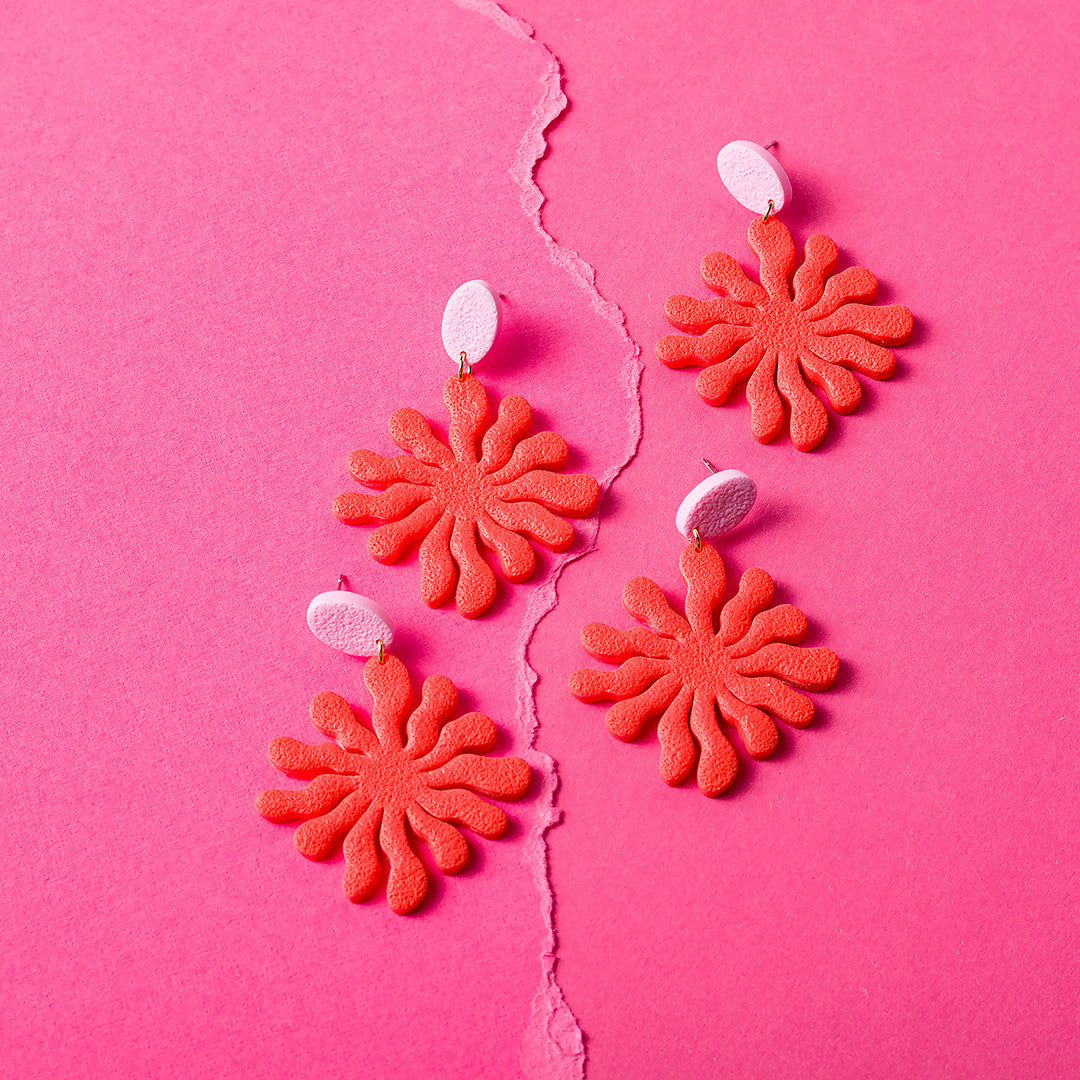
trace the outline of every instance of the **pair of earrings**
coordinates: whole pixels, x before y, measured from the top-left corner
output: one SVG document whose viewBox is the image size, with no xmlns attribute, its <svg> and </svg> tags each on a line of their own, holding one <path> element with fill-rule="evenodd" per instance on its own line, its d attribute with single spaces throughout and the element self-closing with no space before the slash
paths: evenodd
<svg viewBox="0 0 1080 1080">
<path fill-rule="evenodd" d="M 335 742 L 313 747 L 283 737 L 271 742 L 270 759 L 283 773 L 312 781 L 303 791 L 267 790 L 258 799 L 259 812 L 273 821 L 304 819 L 294 838 L 302 854 L 321 859 L 344 834 L 345 892 L 353 901 L 370 897 L 381 879 L 379 850 L 389 865 L 387 902 L 399 914 L 416 909 L 427 891 L 427 873 L 411 846 L 409 830 L 427 844 L 439 869 L 452 875 L 464 868 L 469 849 L 456 824 L 490 838 L 503 835 L 506 814 L 476 795 L 520 799 L 529 785 L 529 766 L 519 758 L 487 758 L 496 738 L 494 724 L 479 712 L 453 719 L 457 689 L 441 675 L 427 678 L 417 707 L 406 668 L 387 652 L 394 634 L 390 619 L 373 601 L 337 589 L 314 598 L 308 624 L 320 639 L 353 655 L 368 656 L 363 678 L 375 702 L 370 729 L 337 694 L 322 693 L 311 702 L 312 723 Z M 839 660 L 829 648 L 800 648 L 808 626 L 804 614 L 789 604 L 772 606 L 774 580 L 760 568 L 744 572 L 736 595 L 723 604 L 726 582 L 722 557 L 709 542 L 734 528 L 752 508 L 757 488 L 745 473 L 713 472 L 682 500 L 674 524 L 686 542 L 679 564 L 687 589 L 683 616 L 671 608 L 657 583 L 639 576 L 623 588 L 623 607 L 646 628 L 626 631 L 594 622 L 581 631 L 584 650 L 618 669 L 575 671 L 568 689 L 581 701 L 613 700 L 606 726 L 620 740 L 632 740 L 657 716 L 662 779 L 675 786 L 694 772 L 701 792 L 713 798 L 729 788 L 739 771 L 735 750 L 719 726 L 718 716 L 737 731 L 750 758 L 767 759 L 779 745 L 775 717 L 796 728 L 810 724 L 815 706 L 799 690 L 826 691 L 837 678 Z M 459 368 L 443 388 L 451 424 L 444 444 L 417 410 L 401 408 L 390 417 L 390 438 L 408 454 L 390 458 L 362 449 L 348 460 L 352 477 L 381 494 L 346 493 L 334 501 L 334 514 L 345 524 L 382 523 L 367 540 L 370 554 L 381 563 L 392 563 L 418 542 L 422 598 L 434 608 L 454 597 L 458 612 L 471 619 L 489 610 L 496 593 L 495 575 L 477 547 L 477 538 L 494 553 L 508 582 L 525 581 L 536 566 L 531 541 L 564 552 L 574 537 L 567 518 L 591 514 L 600 493 L 593 477 L 561 474 L 569 453 L 564 439 L 549 431 L 526 437 L 532 413 L 524 398 L 507 396 L 489 427 L 487 396 L 470 369 L 491 347 L 502 321 L 499 299 L 487 284 L 474 280 L 453 293 L 443 318 L 443 344 Z M 769 149 L 740 140 L 721 149 L 716 164 L 727 189 L 754 214 L 748 242 L 760 261 L 760 285 L 750 280 L 730 255 L 712 252 L 702 262 L 702 282 L 721 296 L 708 300 L 673 295 L 664 307 L 669 321 L 683 333 L 661 339 L 656 356 L 669 367 L 699 366 L 696 391 L 707 404 L 721 405 L 744 379 L 755 438 L 769 443 L 788 422 L 793 445 L 807 452 L 820 444 L 829 427 L 824 405 L 808 386 L 820 388 L 837 414 L 855 410 L 862 392 L 852 370 L 882 380 L 894 372 L 890 347 L 909 340 L 912 314 L 900 305 L 872 306 L 878 286 L 872 273 L 856 266 L 835 274 L 838 246 L 826 236 L 810 236 L 798 270 L 791 235 L 775 216 L 791 198 L 790 180 Z"/>
<path fill-rule="evenodd" d="M 839 661 L 831 649 L 798 647 L 808 628 L 803 613 L 790 605 L 770 606 L 775 584 L 764 570 L 752 569 L 743 574 L 736 596 L 721 607 L 718 631 L 713 618 L 726 590 L 723 561 L 705 540 L 732 529 L 751 507 L 755 489 L 748 477 L 730 470 L 707 479 L 686 497 L 676 516 L 676 529 L 690 541 L 679 560 L 687 588 L 684 618 L 671 609 L 656 583 L 637 577 L 624 586 L 623 605 L 647 630 L 620 631 L 599 623 L 584 627 L 580 642 L 590 655 L 621 665 L 614 671 L 579 670 L 571 677 L 570 692 L 583 701 L 616 700 L 607 713 L 607 727 L 616 738 L 632 741 L 651 717 L 658 716 L 662 778 L 671 785 L 681 783 L 696 765 L 701 792 L 712 797 L 728 789 L 737 774 L 737 756 L 717 724 L 717 713 L 737 731 L 750 758 L 769 758 L 779 742 L 772 716 L 798 728 L 810 724 L 815 706 L 798 690 L 827 690 L 836 682 Z M 717 169 L 727 190 L 755 216 L 749 227 L 749 246 L 760 261 L 760 282 L 753 282 L 729 254 L 713 251 L 701 261 L 701 281 L 719 296 L 706 300 L 675 294 L 665 304 L 665 316 L 682 333 L 659 340 L 656 357 L 669 368 L 700 367 L 694 388 L 706 404 L 723 405 L 736 385 L 745 380 L 753 434 L 761 443 L 771 442 L 788 422 L 792 443 L 802 452 L 815 449 L 828 433 L 826 406 L 809 386 L 820 388 L 835 413 L 851 413 L 860 402 L 861 388 L 852 371 L 880 380 L 892 376 L 895 362 L 889 347 L 908 342 L 913 326 L 911 311 L 900 305 L 873 306 L 878 284 L 871 271 L 853 266 L 836 274 L 838 247 L 828 236 L 811 235 L 798 269 L 792 235 L 776 216 L 792 197 L 790 179 L 769 148 L 741 140 L 727 144 L 717 155 Z"/>
<path fill-rule="evenodd" d="M 423 840 L 440 872 L 454 875 L 465 867 L 470 851 L 458 825 L 489 839 L 501 837 L 508 826 L 505 812 L 478 796 L 514 801 L 524 795 L 530 783 L 530 766 L 520 758 L 487 756 L 496 741 L 496 727 L 486 715 L 473 711 L 455 718 L 457 689 L 447 677 L 433 674 L 424 681 L 418 704 L 405 666 L 389 652 L 395 631 L 389 615 L 374 601 L 343 589 L 341 576 L 337 589 L 314 597 L 306 614 L 309 627 L 321 641 L 350 655 L 368 658 L 362 677 L 374 703 L 370 726 L 337 693 L 321 692 L 310 702 L 311 723 L 334 742 L 313 746 L 283 736 L 271 741 L 270 762 L 285 775 L 311 781 L 303 790 L 265 790 L 256 801 L 257 810 L 272 822 L 302 820 L 293 837 L 297 849 L 308 858 L 323 859 L 341 839 L 345 861 L 344 892 L 353 902 L 369 898 L 379 886 L 385 859 L 387 903 L 398 914 L 410 913 L 423 901 L 430 881 L 411 841 Z M 380 563 L 395 563 L 412 544 L 419 543 L 422 598 L 434 608 L 454 598 L 459 614 L 471 619 L 486 612 L 496 597 L 496 576 L 478 550 L 477 539 L 495 553 L 506 580 L 523 582 L 535 571 L 534 541 L 554 551 L 566 551 L 574 537 L 567 518 L 591 514 L 600 495 L 593 477 L 561 473 L 570 453 L 564 439 L 551 431 L 528 435 L 532 411 L 524 397 L 506 396 L 490 426 L 486 393 L 471 369 L 492 346 L 502 321 L 498 296 L 482 281 L 472 281 L 455 290 L 443 315 L 442 342 L 459 369 L 445 383 L 443 396 L 450 418 L 447 443 L 438 440 L 425 417 L 412 408 L 397 409 L 389 420 L 390 437 L 406 454 L 390 457 L 359 449 L 348 459 L 351 476 L 380 494 L 346 493 L 334 500 L 333 512 L 344 524 L 383 523 L 368 536 L 369 553 Z"/>
</svg>

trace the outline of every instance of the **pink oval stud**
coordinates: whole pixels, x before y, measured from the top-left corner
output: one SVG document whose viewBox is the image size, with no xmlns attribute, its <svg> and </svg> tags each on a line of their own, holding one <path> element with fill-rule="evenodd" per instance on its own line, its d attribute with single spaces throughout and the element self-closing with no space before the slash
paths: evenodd
<svg viewBox="0 0 1080 1080">
<path fill-rule="evenodd" d="M 369 657 L 378 654 L 380 640 L 385 650 L 393 641 L 393 625 L 387 613 L 378 605 L 366 597 L 342 590 L 320 593 L 311 601 L 307 613 L 307 622 L 314 635 L 326 644 L 351 656 Z"/>
<path fill-rule="evenodd" d="M 495 340 L 501 324 L 501 304 L 495 291 L 483 280 L 473 280 L 460 285 L 451 296 L 445 308 L 442 325 L 442 336 L 444 347 L 455 364 L 463 363 L 471 367 L 487 354 Z"/>
<path fill-rule="evenodd" d="M 720 150 L 717 157 L 717 168 L 724 185 L 740 204 L 758 214 L 764 215 L 772 202 L 772 212 L 780 211 L 791 198 L 792 188 L 786 172 L 774 156 L 761 146 L 745 140 L 738 140 L 729 143 Z"/>
<path fill-rule="evenodd" d="M 702 539 L 718 536 L 732 529 L 743 520 L 753 506 L 756 496 L 756 485 L 750 477 L 738 470 L 728 469 L 711 475 L 693 488 L 681 503 L 676 513 L 676 527 L 685 538 L 692 539 L 695 527 Z"/>
</svg>

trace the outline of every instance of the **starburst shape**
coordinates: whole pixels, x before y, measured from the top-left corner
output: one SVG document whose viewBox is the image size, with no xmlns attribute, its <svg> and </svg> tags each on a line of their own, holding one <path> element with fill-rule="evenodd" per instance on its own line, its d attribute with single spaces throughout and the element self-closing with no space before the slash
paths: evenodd
<svg viewBox="0 0 1080 1080">
<path fill-rule="evenodd" d="M 457 610 L 465 617 L 477 617 L 490 607 L 497 591 L 494 573 L 477 548 L 477 537 L 495 553 L 505 578 L 514 583 L 528 579 L 536 566 L 532 540 L 555 552 L 565 551 L 573 541 L 573 526 L 559 515 L 581 517 L 593 512 L 599 495 L 598 483 L 589 475 L 559 474 L 568 458 L 568 446 L 560 435 L 546 431 L 525 437 L 531 422 L 531 409 L 526 399 L 511 394 L 502 400 L 495 423 L 488 428 L 487 395 L 475 376 L 451 377 L 444 387 L 444 401 L 451 418 L 447 445 L 435 437 L 426 419 L 416 409 L 404 408 L 393 412 L 389 425 L 391 440 L 409 454 L 388 458 L 365 449 L 350 455 L 349 470 L 358 483 L 383 491 L 378 495 L 346 492 L 334 501 L 333 513 L 346 524 L 386 521 L 368 537 L 369 553 L 381 563 L 395 563 L 413 542 L 420 542 L 421 594 L 428 606 L 439 607 L 456 593 Z M 479 454 L 476 445 L 483 431 Z"/>
<path fill-rule="evenodd" d="M 683 782 L 697 763 L 697 782 L 703 794 L 713 797 L 725 792 L 737 775 L 737 756 L 718 724 L 717 713 L 739 733 L 748 754 L 757 760 L 769 757 L 778 745 L 778 731 L 769 714 L 798 729 L 809 725 L 814 715 L 813 701 L 793 689 L 824 690 L 832 686 L 838 673 L 838 657 L 828 648 L 798 648 L 808 628 L 804 614 L 792 605 L 769 607 L 775 587 L 770 575 L 757 568 L 743 574 L 737 595 L 722 606 L 718 632 L 713 617 L 726 589 L 722 557 L 708 544 L 688 546 L 680 557 L 680 570 L 687 586 L 684 619 L 671 608 L 657 584 L 641 576 L 628 582 L 622 595 L 625 609 L 648 629 L 619 630 L 600 623 L 587 624 L 580 635 L 583 648 L 595 657 L 621 665 L 615 671 L 579 670 L 570 679 L 570 692 L 581 701 L 615 700 L 605 719 L 611 734 L 625 742 L 637 738 L 648 719 L 658 715 L 662 778 L 671 786 Z"/>
<path fill-rule="evenodd" d="M 828 428 L 827 410 L 808 385 L 819 387 L 836 413 L 850 414 L 860 402 L 861 387 L 852 370 L 878 380 L 891 377 L 895 363 L 890 347 L 908 342 L 913 326 L 911 311 L 900 305 L 872 305 L 878 291 L 875 275 L 861 267 L 850 267 L 834 275 L 838 255 L 837 244 L 823 234 L 809 237 L 804 260 L 792 277 L 796 256 L 790 231 L 775 217 L 766 221 L 756 217 L 749 227 L 749 245 L 760 261 L 760 285 L 749 279 L 730 255 L 714 251 L 702 260 L 702 283 L 724 296 L 704 301 L 680 294 L 668 298 L 664 309 L 669 322 L 691 336 L 673 335 L 662 338 L 656 346 L 657 357 L 669 367 L 703 366 L 695 382 L 698 395 L 709 404 L 723 405 L 735 385 L 746 378 L 753 434 L 762 443 L 770 442 L 784 426 L 783 399 L 789 407 L 791 440 L 799 450 L 810 451 L 820 444 Z"/>
<path fill-rule="evenodd" d="M 386 657 L 382 663 L 374 657 L 364 667 L 364 681 L 375 702 L 369 728 L 342 697 L 329 691 L 316 696 L 310 705 L 314 727 L 335 741 L 312 746 L 287 737 L 274 738 L 269 747 L 270 762 L 285 775 L 312 780 L 303 790 L 264 790 L 255 803 L 260 814 L 274 822 L 303 819 L 294 836 L 296 848 L 309 859 L 323 859 L 342 837 L 345 861 L 344 892 L 354 903 L 371 897 L 382 879 L 380 851 L 390 866 L 385 890 L 390 908 L 401 915 L 413 911 L 424 899 L 428 886 L 427 872 L 411 846 L 410 834 L 426 843 L 439 870 L 453 875 L 465 868 L 470 848 L 455 822 L 486 838 L 499 838 L 508 827 L 505 813 L 472 792 L 514 801 L 526 792 L 531 774 L 527 763 L 517 757 L 495 758 L 483 756 L 496 742 L 496 730 L 490 718 L 474 711 L 451 720 L 458 696 L 452 681 L 437 674 L 424 681 L 420 705 L 413 709 L 413 691 L 407 670 L 395 657 Z"/>
</svg>

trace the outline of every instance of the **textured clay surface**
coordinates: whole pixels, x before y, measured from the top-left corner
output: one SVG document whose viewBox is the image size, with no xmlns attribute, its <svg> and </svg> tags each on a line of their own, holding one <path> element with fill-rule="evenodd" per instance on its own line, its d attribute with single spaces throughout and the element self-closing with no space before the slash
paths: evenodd
<svg viewBox="0 0 1080 1080">
<path fill-rule="evenodd" d="M 460 285 L 451 296 L 445 308 L 442 324 L 442 340 L 447 353 L 456 365 L 464 352 L 466 365 L 474 365 L 486 355 L 497 337 L 501 323 L 501 306 L 497 294 L 486 282 L 475 280 Z"/>
<path fill-rule="evenodd" d="M 727 296 L 705 301 L 682 295 L 671 296 L 664 307 L 668 321 L 688 334 L 663 337 L 656 346 L 657 357 L 668 367 L 698 366 L 704 368 L 695 381 L 698 395 L 709 404 L 723 405 L 735 385 L 746 378 L 753 436 L 763 443 L 773 440 L 785 423 L 784 401 L 789 406 L 791 442 L 806 452 L 818 446 L 828 430 L 826 408 L 808 385 L 819 387 L 836 413 L 851 413 L 859 403 L 862 388 L 850 371 L 885 380 L 894 372 L 894 358 L 887 346 L 902 345 L 910 339 L 913 323 L 911 312 L 901 305 L 871 306 L 877 294 L 877 278 L 863 267 L 850 267 L 834 275 L 838 254 L 837 244 L 823 234 L 807 239 L 804 262 L 795 270 L 795 248 L 789 231 L 779 220 L 754 218 L 749 227 L 749 245 L 760 260 L 760 285 L 750 280 L 731 256 L 716 251 L 703 258 L 701 274 L 704 285 Z"/>
<path fill-rule="evenodd" d="M 717 168 L 722 181 L 729 192 L 740 204 L 758 214 L 780 211 L 790 200 L 792 192 L 789 179 L 784 169 L 768 150 L 752 142 L 737 140 L 726 145 L 718 152 Z"/>
<path fill-rule="evenodd" d="M 487 838 L 498 838 L 507 830 L 504 811 L 477 797 L 473 791 L 504 800 L 518 800 L 529 787 L 530 769 L 522 759 L 482 756 L 494 746 L 497 731 L 489 718 L 475 711 L 451 720 L 458 696 L 452 681 L 436 674 L 424 681 L 420 704 L 413 710 L 413 692 L 407 671 L 398 659 L 387 656 L 382 664 L 374 657 L 365 664 L 364 681 L 374 700 L 371 727 L 364 724 L 343 697 L 327 691 L 316 696 L 311 703 L 312 724 L 335 742 L 312 746 L 284 736 L 270 742 L 269 758 L 286 775 L 312 781 L 302 790 L 273 789 L 262 792 L 255 803 L 259 813 L 273 822 L 303 820 L 294 837 L 297 850 L 310 859 L 323 859 L 343 837 L 345 894 L 356 903 L 372 896 L 383 877 L 380 852 L 389 866 L 385 890 L 390 908 L 401 915 L 412 911 L 424 900 L 428 886 L 427 872 L 411 846 L 407 827 L 429 846 L 437 867 L 447 875 L 464 869 L 470 850 L 457 824 Z"/>
<path fill-rule="evenodd" d="M 536 561 L 530 539 L 554 551 L 565 551 L 573 541 L 573 527 L 558 514 L 582 518 L 595 508 L 599 492 L 597 481 L 588 475 L 558 474 L 567 461 L 568 447 L 562 437 L 549 431 L 526 437 L 532 413 L 525 399 L 511 394 L 501 401 L 495 423 L 487 429 L 488 407 L 485 391 L 473 375 L 453 376 L 445 383 L 444 400 L 451 419 L 447 446 L 435 437 L 426 419 L 413 408 L 395 410 L 389 424 L 392 441 L 410 454 L 388 458 L 365 449 L 352 453 L 348 469 L 361 484 L 383 490 L 380 495 L 345 493 L 334 500 L 333 513 L 343 522 L 355 525 L 375 520 L 386 522 L 369 536 L 368 549 L 377 561 L 393 564 L 413 542 L 420 542 L 421 594 L 428 606 L 439 607 L 454 594 L 458 612 L 469 619 L 484 613 L 495 600 L 495 574 L 478 550 L 476 536 L 496 554 L 505 578 L 514 583 L 529 579 Z"/>
<path fill-rule="evenodd" d="M 615 671 L 577 670 L 570 679 L 570 692 L 581 701 L 616 700 L 607 713 L 607 727 L 619 740 L 635 740 L 649 719 L 659 714 L 658 734 L 661 746 L 661 775 L 666 783 L 676 786 L 688 777 L 697 758 L 697 782 L 702 793 L 713 798 L 727 790 L 737 775 L 737 756 L 717 723 L 717 713 L 739 733 L 748 754 L 757 760 L 769 757 L 778 746 L 778 731 L 769 714 L 794 727 L 807 727 L 815 714 L 812 701 L 792 688 L 824 691 L 832 686 L 838 673 L 838 657 L 828 648 L 798 648 L 808 628 L 804 614 L 790 604 L 769 608 L 775 585 L 763 570 L 750 569 L 743 575 L 737 595 L 721 607 L 719 632 L 712 619 L 726 588 L 722 557 L 707 543 L 697 550 L 693 544 L 683 549 L 679 567 L 687 586 L 684 619 L 669 606 L 658 584 L 642 576 L 627 583 L 622 599 L 626 610 L 649 629 L 619 630 L 597 622 L 586 625 L 581 634 L 582 645 L 592 656 L 621 665 Z"/>
<path fill-rule="evenodd" d="M 380 606 L 363 596 L 341 590 L 320 593 L 311 602 L 306 615 L 309 628 L 324 643 L 349 655 L 368 657 L 377 654 L 380 642 L 384 648 L 389 648 L 393 641 L 393 627 L 388 615 Z"/>
<path fill-rule="evenodd" d="M 692 538 L 695 528 L 702 539 L 719 536 L 731 530 L 743 520 L 752 508 L 756 498 L 756 485 L 750 477 L 738 470 L 730 469 L 710 475 L 694 487 L 683 500 L 676 513 L 675 523 L 678 530 L 687 540 Z"/>
</svg>

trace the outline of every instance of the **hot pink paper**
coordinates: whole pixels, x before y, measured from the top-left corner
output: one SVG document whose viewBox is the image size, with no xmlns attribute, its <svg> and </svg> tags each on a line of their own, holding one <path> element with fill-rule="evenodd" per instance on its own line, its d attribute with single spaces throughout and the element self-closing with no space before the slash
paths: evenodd
<svg viewBox="0 0 1080 1080">
<path fill-rule="evenodd" d="M 539 747 L 558 759 L 563 824 L 549 837 L 562 985 L 586 1035 L 589 1078 L 1074 1077 L 1080 1070 L 1077 889 L 1077 643 L 1080 639 L 1077 465 L 1078 138 L 1075 7 L 980 4 L 554 5 L 527 0 L 515 6 L 564 62 L 570 106 L 538 171 L 547 230 L 597 267 L 597 287 L 626 311 L 628 329 L 646 352 L 666 332 L 662 301 L 672 291 L 707 295 L 696 274 L 703 254 L 723 249 L 756 274 L 746 243 L 747 213 L 722 190 L 713 164 L 717 149 L 733 137 L 773 141 L 795 191 L 782 216 L 800 244 L 816 230 L 836 239 L 843 263 L 869 266 L 882 281 L 881 300 L 911 307 L 917 327 L 891 381 L 868 386 L 858 412 L 837 419 L 820 451 L 801 455 L 784 438 L 766 447 L 752 441 L 746 402 L 712 409 L 695 398 L 692 374 L 646 363 L 641 451 L 617 482 L 595 553 L 566 571 L 556 612 L 541 624 L 532 653 L 538 671 Z M 620 745 L 604 729 L 602 707 L 568 700 L 564 681 L 588 657 L 565 646 L 588 620 L 633 625 L 618 604 L 622 581 L 641 572 L 682 603 L 673 515 L 681 496 L 705 475 L 699 456 L 748 472 L 760 487 L 755 511 L 722 547 L 731 577 L 761 565 L 811 621 L 809 644 L 827 644 L 842 656 L 842 674 L 811 729 L 788 733 L 772 761 L 749 763 L 736 790 L 716 803 L 660 783 L 656 740 Z"/>
<path fill-rule="evenodd" d="M 561 5 L 521 0 L 537 42 L 487 4 L 40 5 L 6 13 L 1 254 L 9 544 L 3 569 L 8 826 L 0 983 L 7 1076 L 1073 1076 L 1078 1006 L 1075 845 L 1076 80 L 1068 63 L 1077 17 L 1064 7 Z M 312 738 L 306 703 L 319 690 L 336 690 L 367 711 L 358 662 L 329 652 L 308 633 L 306 602 L 343 572 L 394 614 L 396 648 L 418 679 L 436 670 L 501 730 L 499 753 L 521 753 L 538 769 L 505 839 L 473 844 L 473 862 L 461 877 L 436 881 L 432 902 L 417 917 L 396 918 L 380 899 L 356 908 L 343 900 L 340 861 L 312 865 L 252 809 L 256 791 L 279 782 L 265 758 L 269 738 Z M 641 450 L 603 503 L 598 549 L 565 570 L 557 608 L 540 624 L 527 658 L 538 675 L 534 722 L 528 669 L 520 663 L 530 625 L 552 603 L 554 558 L 542 556 L 536 582 L 505 590 L 489 617 L 470 623 L 419 601 L 416 559 L 385 569 L 363 550 L 368 531 L 339 525 L 328 512 L 358 445 L 390 452 L 385 419 L 410 403 L 440 425 L 447 361 L 438 342 L 449 292 L 481 276 L 507 294 L 506 332 L 480 376 L 493 399 L 522 392 L 572 447 L 570 467 L 611 478 L 636 440 L 632 347 L 587 284 L 620 306 L 645 361 Z M 724 547 L 732 576 L 760 564 L 845 662 L 836 691 L 818 697 L 821 719 L 715 803 L 659 781 L 656 743 L 616 744 L 603 728 L 603 711 L 566 693 L 566 676 L 585 660 L 576 635 L 593 618 L 619 624 L 622 581 L 645 572 L 680 597 L 673 515 L 701 456 L 745 470 L 760 484 L 758 507 Z M 706 250 L 728 250 L 748 267 L 746 217 L 715 176 L 714 151 L 730 138 L 779 139 L 793 204 L 783 214 L 798 239 L 828 233 L 882 280 L 882 299 L 912 308 L 918 329 L 891 382 L 869 388 L 812 455 L 752 442 L 746 407 L 701 404 L 690 376 L 649 359 L 668 292 L 698 290 L 696 267 Z M 546 198 L 542 222 L 561 249 L 532 226 L 541 195 L 528 187 L 539 127 L 561 107 L 557 55 L 570 103 L 537 176 Z M 548 917 L 541 832 L 549 821 L 556 759 L 561 819 L 549 835 L 558 967 Z"/>
</svg>

